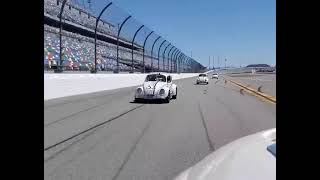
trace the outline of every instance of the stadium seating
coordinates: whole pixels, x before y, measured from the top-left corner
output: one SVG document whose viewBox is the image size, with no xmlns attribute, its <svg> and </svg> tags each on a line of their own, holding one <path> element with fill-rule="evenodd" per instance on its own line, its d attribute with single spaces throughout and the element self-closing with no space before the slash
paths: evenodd
<svg viewBox="0 0 320 180">
<path fill-rule="evenodd" d="M 85 66 L 89 67 L 94 64 L 94 39 L 83 36 L 73 33 L 64 31 L 63 33 L 62 40 L 64 49 L 63 50 L 63 56 L 64 66 L 68 67 L 73 65 L 74 69 L 81 69 L 80 66 Z M 49 61 L 53 61 L 57 62 L 59 59 L 59 55 L 60 51 L 59 46 L 59 38 L 58 29 L 44 24 L 44 64 L 47 65 Z M 101 41 L 97 41 L 98 44 L 97 49 L 97 59 L 98 69 L 106 70 L 110 70 L 115 69 L 116 65 L 116 46 L 112 44 Z M 131 50 L 120 47 L 119 50 L 119 57 L 122 61 L 126 61 L 129 65 L 131 62 Z M 135 64 L 142 64 L 142 54 L 140 53 L 134 52 L 134 58 Z M 120 70 L 129 70 L 132 68 L 120 62 Z M 146 66 L 151 66 L 151 59 L 149 56 L 145 56 L 145 62 Z"/>
<path fill-rule="evenodd" d="M 94 39 L 89 37 L 83 36 L 79 34 L 64 31 L 62 32 L 63 60 L 63 66 L 65 66 L 66 70 L 84 70 L 88 71 L 94 64 Z M 57 64 L 60 58 L 59 29 L 48 25 L 44 25 L 44 63 L 45 69 L 50 69 L 51 66 Z M 93 13 L 86 9 L 83 9 L 74 4 L 66 4 L 63 15 L 63 19 L 83 26 L 91 29 L 95 29 L 95 24 L 96 18 Z M 116 45 L 98 40 L 97 43 L 97 66 L 98 70 L 106 70 L 110 71 L 116 69 L 117 64 L 116 61 L 117 54 Z M 131 49 L 119 47 L 119 65 L 121 71 L 127 71 L 131 70 Z M 57 4 L 57 0 L 44 0 L 44 13 L 52 16 L 59 17 L 60 8 L 62 3 Z M 116 35 L 117 30 L 114 26 L 101 22 L 98 26 L 98 32 L 114 36 Z M 134 55 L 133 57 L 135 66 L 139 66 L 142 67 L 142 51 L 134 51 Z M 151 59 L 150 52 L 146 50 L 145 53 L 145 64 L 146 68 L 151 68 Z M 157 70 L 158 64 L 157 58 L 153 58 L 153 68 Z M 162 70 L 162 57 L 160 57 L 160 70 Z"/>
<path fill-rule="evenodd" d="M 91 14 L 87 9 L 85 10 L 73 4 L 66 3 L 63 13 L 62 18 L 63 19 L 67 20 L 72 22 L 86 27 L 91 29 L 95 29 L 95 26 L 96 18 L 91 11 Z M 60 2 L 58 6 L 57 4 L 57 0 L 44 0 L 44 12 L 53 16 L 58 17 L 60 12 L 62 2 L 61 4 Z M 117 28 L 107 23 L 103 23 L 101 19 L 101 21 L 98 25 L 97 31 L 103 33 L 105 33 L 111 35 L 116 36 L 117 32 Z"/>
</svg>

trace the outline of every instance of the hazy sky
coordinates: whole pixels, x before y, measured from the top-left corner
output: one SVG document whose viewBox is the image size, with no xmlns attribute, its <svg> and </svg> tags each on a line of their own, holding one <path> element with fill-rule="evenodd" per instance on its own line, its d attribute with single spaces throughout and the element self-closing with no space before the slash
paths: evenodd
<svg viewBox="0 0 320 180">
<path fill-rule="evenodd" d="M 218 56 L 220 57 L 220 65 L 225 66 L 221 59 L 227 58 L 227 64 L 230 65 L 242 66 L 254 63 L 265 63 L 275 65 L 276 41 L 276 24 L 276 13 L 275 0 L 113 0 L 114 4 L 122 8 L 142 23 L 172 43 L 189 56 L 191 56 L 191 50 L 193 58 L 205 66 L 208 66 L 209 56 L 211 56 L 211 67 L 212 65 L 212 56 L 214 56 L 215 66 L 217 66 Z"/>
</svg>

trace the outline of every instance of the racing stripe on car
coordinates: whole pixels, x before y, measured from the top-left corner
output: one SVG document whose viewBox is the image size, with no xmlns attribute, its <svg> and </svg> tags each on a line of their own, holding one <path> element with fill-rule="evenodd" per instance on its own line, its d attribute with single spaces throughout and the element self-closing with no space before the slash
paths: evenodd
<svg viewBox="0 0 320 180">
<path fill-rule="evenodd" d="M 158 83 L 159 82 L 161 81 L 157 81 L 154 86 L 153 89 L 153 96 L 155 92 L 155 88 Z"/>
</svg>

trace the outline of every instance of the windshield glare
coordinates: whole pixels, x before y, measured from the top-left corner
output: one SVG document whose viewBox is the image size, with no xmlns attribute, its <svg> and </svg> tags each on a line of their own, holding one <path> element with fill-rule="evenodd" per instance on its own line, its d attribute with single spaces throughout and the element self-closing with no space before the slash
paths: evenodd
<svg viewBox="0 0 320 180">
<path fill-rule="evenodd" d="M 148 75 L 146 78 L 145 82 L 150 81 L 159 81 L 166 82 L 166 77 L 163 75 L 154 74 L 152 75 Z"/>
</svg>

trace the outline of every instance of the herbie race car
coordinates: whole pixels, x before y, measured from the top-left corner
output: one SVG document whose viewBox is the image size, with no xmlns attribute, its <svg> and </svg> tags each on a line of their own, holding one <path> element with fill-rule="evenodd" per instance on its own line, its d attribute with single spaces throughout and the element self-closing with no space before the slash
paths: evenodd
<svg viewBox="0 0 320 180">
<path fill-rule="evenodd" d="M 208 80 L 207 74 L 199 74 L 199 76 L 196 81 L 196 84 L 204 83 L 207 84 L 209 83 L 209 78 Z"/>
<path fill-rule="evenodd" d="M 142 86 L 137 88 L 135 94 L 135 102 L 139 102 L 143 100 L 161 100 L 167 103 L 169 103 L 171 98 L 176 100 L 177 96 L 177 85 L 172 83 L 172 76 L 158 73 L 156 74 L 151 74 L 147 75 L 145 81 Z"/>
<path fill-rule="evenodd" d="M 213 73 L 212 75 L 212 79 L 218 79 L 219 78 L 217 73 Z"/>
</svg>

